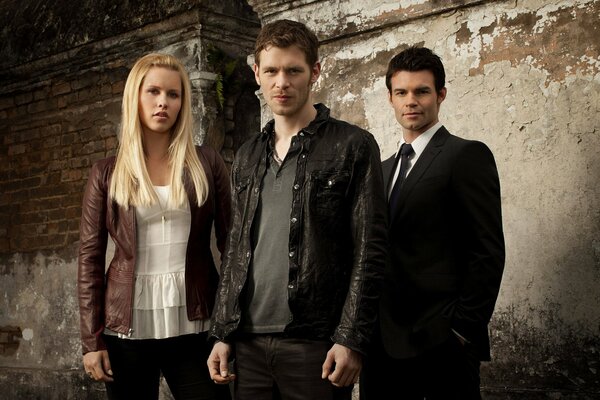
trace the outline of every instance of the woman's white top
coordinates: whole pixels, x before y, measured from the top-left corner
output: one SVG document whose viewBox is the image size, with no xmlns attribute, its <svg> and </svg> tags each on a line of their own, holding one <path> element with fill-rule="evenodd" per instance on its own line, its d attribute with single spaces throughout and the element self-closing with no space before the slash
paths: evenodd
<svg viewBox="0 0 600 400">
<path fill-rule="evenodd" d="M 149 208 L 136 207 L 137 229 L 137 253 L 132 321 L 131 326 L 132 332 L 130 336 L 118 335 L 132 339 L 160 339 L 201 332 L 209 330 L 209 320 L 188 321 L 186 306 L 185 271 L 186 252 L 191 223 L 191 215 L 188 202 L 178 209 L 166 209 L 170 186 L 154 186 L 160 202 Z"/>
</svg>

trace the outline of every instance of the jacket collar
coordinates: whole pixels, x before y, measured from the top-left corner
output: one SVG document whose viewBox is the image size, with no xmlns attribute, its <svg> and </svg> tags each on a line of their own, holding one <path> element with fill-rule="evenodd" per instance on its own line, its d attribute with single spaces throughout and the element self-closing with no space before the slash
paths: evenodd
<svg viewBox="0 0 600 400">
<path fill-rule="evenodd" d="M 330 118 L 330 109 L 323 104 L 319 103 L 314 105 L 315 109 L 317 110 L 317 114 L 314 120 L 310 122 L 308 126 L 302 129 L 302 131 L 310 135 L 316 134 L 320 126 Z M 274 127 L 275 121 L 273 119 L 266 123 L 260 134 L 262 140 L 268 140 L 274 133 Z"/>
</svg>

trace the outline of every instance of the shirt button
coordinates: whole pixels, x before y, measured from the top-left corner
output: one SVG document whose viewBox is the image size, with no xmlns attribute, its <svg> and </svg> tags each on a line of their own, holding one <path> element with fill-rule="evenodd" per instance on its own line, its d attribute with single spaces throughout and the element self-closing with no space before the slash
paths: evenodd
<svg viewBox="0 0 600 400">
<path fill-rule="evenodd" d="M 249 250 L 246 254 L 246 257 L 249 258 L 251 254 L 251 253 Z"/>
<path fill-rule="evenodd" d="M 294 285 L 293 284 L 289 284 L 288 287 L 289 289 L 293 289 L 294 287 Z"/>
<path fill-rule="evenodd" d="M 294 254 L 294 251 L 290 251 L 292 252 L 288 252 L 290 253 L 288 254 L 290 258 L 294 256 L 295 252 Z"/>
<path fill-rule="evenodd" d="M 304 132 L 302 130 L 299 134 L 300 136 L 304 136 Z"/>
<path fill-rule="evenodd" d="M 302 159 L 306 158 L 306 156 L 307 155 L 303 154 L 301 156 Z"/>
<path fill-rule="evenodd" d="M 332 180 L 328 180 L 327 184 L 330 188 L 333 184 L 333 181 Z"/>
<path fill-rule="evenodd" d="M 296 184 L 292 187 L 296 190 L 298 190 L 300 187 L 300 185 L 298 184 Z"/>
<path fill-rule="evenodd" d="M 258 187 L 254 189 L 254 192 L 257 193 L 259 192 L 259 188 Z"/>
<path fill-rule="evenodd" d="M 296 223 L 297 222 L 297 218 L 293 217 L 292 216 L 291 221 L 292 223 Z"/>
</svg>

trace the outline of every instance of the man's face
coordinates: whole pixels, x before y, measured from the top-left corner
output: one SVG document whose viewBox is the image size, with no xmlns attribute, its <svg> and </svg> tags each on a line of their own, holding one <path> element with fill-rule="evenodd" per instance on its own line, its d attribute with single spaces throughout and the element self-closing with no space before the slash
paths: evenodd
<svg viewBox="0 0 600 400">
<path fill-rule="evenodd" d="M 415 137 L 424 132 L 438 122 L 438 115 L 441 104 L 445 98 L 446 94 L 446 88 L 444 88 L 438 93 L 435 89 L 434 75 L 431 71 L 427 70 L 413 72 L 409 71 L 400 71 L 395 73 L 391 79 L 391 93 L 389 93 L 389 100 L 394 110 L 396 119 L 403 128 L 405 134 Z"/>
<path fill-rule="evenodd" d="M 272 111 L 276 115 L 292 118 L 299 115 L 306 107 L 312 107 L 310 101 L 310 90 L 313 83 L 319 78 L 321 64 L 317 63 L 313 66 L 308 65 L 305 55 L 297 46 L 282 48 L 272 46 L 261 51 L 259 61 L 261 65 L 254 65 L 254 69 L 256 81 L 259 84 L 265 100 Z"/>
</svg>

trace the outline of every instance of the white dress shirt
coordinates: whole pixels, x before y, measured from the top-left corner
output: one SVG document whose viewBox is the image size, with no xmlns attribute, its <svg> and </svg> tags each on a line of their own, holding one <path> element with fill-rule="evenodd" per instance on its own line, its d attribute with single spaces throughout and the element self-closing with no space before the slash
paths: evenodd
<svg viewBox="0 0 600 400">
<path fill-rule="evenodd" d="M 409 157 L 408 162 L 409 162 L 408 169 L 406 173 L 407 178 L 413 167 L 433 136 L 442 125 L 442 123 L 438 121 L 437 123 L 421 134 L 411 143 L 414 153 Z M 393 179 L 389 186 L 388 199 L 390 195 L 399 174 L 401 164 L 399 161 L 394 172 Z M 400 150 L 401 145 L 405 143 L 405 142 L 403 137 L 396 153 L 396 157 L 398 157 L 398 153 Z"/>
</svg>

